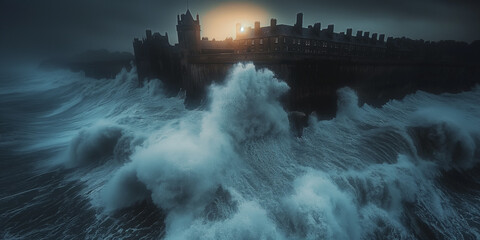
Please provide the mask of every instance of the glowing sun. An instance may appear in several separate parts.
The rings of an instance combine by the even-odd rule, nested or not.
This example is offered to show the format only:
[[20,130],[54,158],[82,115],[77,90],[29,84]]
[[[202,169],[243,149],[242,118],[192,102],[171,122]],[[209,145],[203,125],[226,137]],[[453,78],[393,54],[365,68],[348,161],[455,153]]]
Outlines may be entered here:
[[231,37],[235,38],[236,23],[240,23],[242,27],[241,27],[240,31],[245,31],[246,27],[253,26],[255,21],[261,21],[261,26],[265,26],[269,24],[269,13],[262,7],[256,4],[250,3],[226,3],[220,5],[206,13],[204,17],[201,17],[200,21],[202,29],[202,36],[210,39],[214,38],[218,40],[223,40],[227,37]]

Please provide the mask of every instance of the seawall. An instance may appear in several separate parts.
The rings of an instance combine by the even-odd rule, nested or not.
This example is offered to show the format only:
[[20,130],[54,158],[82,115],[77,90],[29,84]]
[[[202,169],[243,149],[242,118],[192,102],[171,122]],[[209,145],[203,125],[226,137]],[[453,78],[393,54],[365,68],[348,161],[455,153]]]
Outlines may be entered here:
[[197,106],[200,102],[206,98],[206,89],[212,82],[221,82],[226,76],[229,70],[236,61],[253,62],[257,68],[267,68],[273,71],[278,78],[287,82],[291,89],[284,100],[286,107],[289,111],[299,111],[309,114],[314,111],[321,118],[330,118],[335,116],[337,99],[336,90],[347,85],[354,89],[359,97],[360,104],[366,103],[375,106],[380,106],[392,99],[399,99],[418,90],[434,93],[448,92],[453,93],[471,89],[475,84],[480,82],[480,65],[475,63],[456,63],[401,61],[368,61],[356,59],[308,59],[300,60],[296,59],[272,61],[267,59],[255,58],[239,59],[225,61],[212,61],[212,59],[190,59],[189,63],[182,64],[181,86],[187,93],[187,105],[191,107]]

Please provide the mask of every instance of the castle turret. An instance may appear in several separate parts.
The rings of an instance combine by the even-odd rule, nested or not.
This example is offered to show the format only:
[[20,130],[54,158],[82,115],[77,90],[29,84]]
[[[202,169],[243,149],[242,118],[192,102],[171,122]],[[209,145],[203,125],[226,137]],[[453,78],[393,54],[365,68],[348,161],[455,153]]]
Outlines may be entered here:
[[254,24],[254,33],[256,36],[260,35],[260,22],[258,21],[257,20]]
[[356,38],[360,39],[362,37],[363,31],[359,30],[358,30],[356,34]]
[[321,23],[315,23],[313,27],[314,32],[316,36],[319,36],[321,29]]
[[379,40],[382,44],[383,43],[385,38],[385,34],[380,34],[379,36]]
[[303,13],[298,13],[297,15],[296,22],[294,26],[295,30],[298,34],[302,34],[303,22]]
[[331,24],[327,26],[327,35],[329,38],[333,38],[334,29],[334,25],[332,24]]
[[151,40],[152,38],[152,31],[149,29],[147,29],[146,32],[146,38],[147,40]]
[[347,38],[349,38],[349,40],[352,36],[352,28],[348,28],[346,32]]
[[200,49],[200,30],[199,17],[197,13],[196,20],[193,19],[193,17],[188,9],[187,12],[181,16],[177,16],[177,29],[179,45],[182,49],[188,50],[192,52],[198,52]]
[[270,22],[271,31],[274,32],[276,31],[277,27],[277,20],[273,18],[272,18]]

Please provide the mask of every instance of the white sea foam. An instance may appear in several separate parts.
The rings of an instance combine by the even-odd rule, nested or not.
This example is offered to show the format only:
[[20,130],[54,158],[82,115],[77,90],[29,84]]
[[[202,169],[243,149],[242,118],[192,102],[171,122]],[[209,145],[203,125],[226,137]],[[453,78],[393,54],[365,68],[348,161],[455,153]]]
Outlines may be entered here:
[[39,100],[52,98],[51,94],[59,94],[65,102],[54,103],[39,114],[38,128],[30,128],[40,133],[28,140],[29,151],[53,149],[62,153],[63,161],[84,185],[83,196],[87,196],[95,208],[96,222],[85,223],[94,238],[136,236],[134,232],[142,230],[137,225],[126,230],[122,222],[114,222],[105,229],[105,220],[118,218],[117,213],[129,209],[133,211],[145,202],[152,203],[165,214],[165,235],[166,239],[355,239],[394,238],[401,239],[434,237],[441,238],[479,238],[478,230],[466,216],[478,217],[479,208],[473,198],[449,186],[448,174],[458,172],[473,179],[479,160],[479,130],[477,124],[480,114],[477,104],[480,96],[480,88],[456,95],[434,95],[418,92],[398,101],[390,101],[380,109],[358,104],[358,98],[354,90],[347,88],[338,89],[338,112],[336,118],[322,122],[312,118],[301,139],[290,135],[287,114],[278,101],[281,95],[288,92],[287,84],[275,78],[270,70],[257,70],[253,64],[238,64],[233,67],[225,82],[209,87],[209,106],[204,110],[185,110],[182,97],[167,98],[163,93],[161,81],[151,80],[139,89],[135,71],[123,71],[112,81],[84,79],[54,86],[45,86],[45,92],[34,90]]
[[[254,65],[250,64],[243,65],[239,63],[232,71],[224,85],[211,86],[211,108],[196,119],[200,122],[190,122],[191,119],[183,120],[175,131],[169,131],[161,130],[148,140],[141,149],[137,150],[131,158],[132,162],[127,164],[120,169],[106,187],[104,197],[107,209],[111,210],[128,206],[141,199],[132,187],[140,183],[150,192],[150,197],[157,206],[169,213],[167,220],[167,234],[183,222],[183,229],[187,228],[204,209],[214,195],[216,189],[223,184],[228,184],[227,177],[235,173],[242,164],[237,152],[236,148],[245,141],[268,136],[285,136],[289,134],[287,115],[277,99],[288,90],[288,86],[274,78],[273,73],[267,70],[256,70]],[[250,212],[253,205],[241,204],[238,210]],[[255,233],[244,232],[240,231],[238,236],[255,236]],[[233,221],[242,216],[233,215]],[[129,192],[136,196],[124,196]],[[245,230],[251,227],[245,226]],[[257,231],[251,229],[247,231]]]

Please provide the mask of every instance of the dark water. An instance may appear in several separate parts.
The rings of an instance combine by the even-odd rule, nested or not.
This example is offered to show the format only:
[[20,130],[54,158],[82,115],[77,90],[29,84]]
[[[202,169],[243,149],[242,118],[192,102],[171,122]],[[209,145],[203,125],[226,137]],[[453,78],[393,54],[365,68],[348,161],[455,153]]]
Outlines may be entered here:
[[57,239],[61,238],[114,239],[146,239],[157,238],[180,239],[480,239],[480,233],[480,87],[464,93],[435,95],[419,92],[399,101],[392,101],[380,108],[358,106],[355,92],[347,88],[339,90],[339,110],[335,119],[323,122],[312,118],[301,139],[290,133],[287,115],[277,99],[289,89],[286,84],[275,79],[270,71],[256,71],[253,65],[237,65],[223,86],[211,86],[209,102],[201,109],[185,110],[182,97],[168,98],[163,95],[161,81],[152,81],[139,89],[135,72],[122,72],[113,80],[98,80],[86,78],[81,74],[64,71],[47,72],[20,67],[2,71],[0,78],[0,239]]

